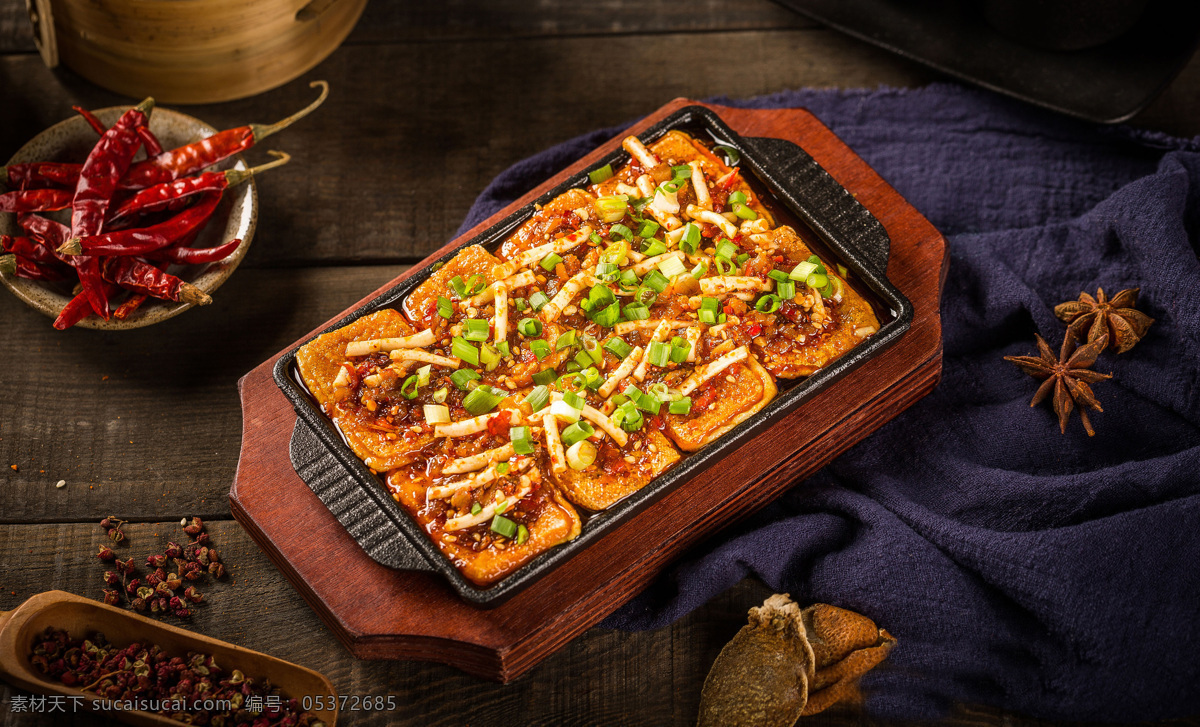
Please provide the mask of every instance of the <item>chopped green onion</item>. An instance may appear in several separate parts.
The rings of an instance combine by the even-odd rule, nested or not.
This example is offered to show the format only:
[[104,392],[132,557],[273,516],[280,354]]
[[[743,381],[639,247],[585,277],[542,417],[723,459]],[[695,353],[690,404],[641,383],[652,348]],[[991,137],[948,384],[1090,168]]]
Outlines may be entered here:
[[550,392],[548,386],[544,385],[539,385],[534,387],[526,397],[524,401],[530,405],[533,411],[538,411],[546,406],[550,399]]
[[566,456],[568,465],[573,469],[577,471],[584,470],[595,462],[597,454],[597,448],[590,442],[583,440],[576,443],[567,449]]
[[470,511],[472,515],[478,514],[483,509],[480,503],[474,502],[471,507]]
[[831,281],[827,281],[826,285],[820,291],[823,298],[831,298],[833,295],[833,286]]
[[451,420],[448,407],[438,404],[427,404],[423,406],[423,412],[426,423],[433,425],[445,423],[449,423]]
[[589,179],[594,184],[600,184],[613,176],[614,174],[611,164],[607,164],[602,167],[600,167],[589,172]]
[[641,212],[645,206],[651,202],[653,198],[651,197],[630,197],[629,203],[636,211]]
[[421,386],[427,386],[430,382],[432,365],[427,365],[418,369],[416,373],[418,380],[418,384]]
[[671,397],[669,387],[663,382],[658,382],[648,386],[648,391],[655,396],[661,401],[669,401],[676,397]]
[[615,296],[611,289],[603,285],[595,285],[589,291],[587,301],[590,303],[593,310],[598,310],[609,305],[615,301]]
[[552,252],[543,258],[540,263],[540,267],[541,267],[548,272],[553,272],[558,264],[562,263],[562,258],[556,253]]
[[510,427],[509,435],[514,451],[519,454],[532,454],[534,450],[534,446],[531,435],[531,429],[527,426]]
[[505,398],[508,393],[487,385],[480,385],[468,393],[463,402],[463,406],[470,414],[479,415],[489,412]]
[[776,288],[776,292],[780,299],[786,301],[791,300],[796,296],[795,286],[795,282],[790,280],[777,282]]
[[467,288],[466,284],[461,276],[455,276],[450,281],[451,286],[457,295],[461,298],[465,297]]
[[606,342],[603,348],[619,358],[624,359],[632,352],[632,347],[622,339],[618,337],[614,337]]
[[443,296],[439,296],[437,299],[437,313],[443,318],[448,319],[452,318],[454,311],[454,306],[451,300]]
[[575,354],[574,360],[582,369],[591,366],[593,362],[591,356],[586,351],[580,350]]
[[533,339],[528,342],[528,347],[534,354],[536,359],[540,361],[545,358],[551,353],[549,345],[547,342],[541,339]]
[[802,262],[794,267],[787,277],[794,281],[805,281],[809,276],[815,272],[817,265],[811,262]]
[[729,204],[744,204],[748,201],[746,196],[741,190],[737,190],[728,195],[728,200]]
[[519,312],[523,312],[529,307],[526,299],[522,298],[515,298],[513,301],[514,308]]
[[450,376],[451,382],[460,390],[465,391],[469,389],[469,383],[482,377],[477,371],[470,369],[459,369]]
[[691,276],[695,279],[699,280],[708,272],[709,268],[708,263],[702,261],[694,267],[691,272]]
[[452,355],[473,366],[479,366],[479,351],[474,345],[463,338],[455,336],[452,340]]
[[734,204],[731,209],[738,218],[748,220],[753,220],[757,219],[758,215],[752,208],[744,204]]
[[518,525],[513,521],[498,514],[494,516],[489,529],[504,537],[509,538],[515,537],[518,531]]
[[841,277],[846,278],[849,274],[847,268],[843,264],[839,263],[836,266],[836,267]]
[[639,411],[633,401],[625,401],[616,409],[611,418],[614,424],[629,432],[637,431],[641,429],[644,423],[644,418],[641,411]]
[[630,248],[629,242],[624,240],[618,240],[611,243],[605,250],[599,259],[603,262],[614,263],[619,266],[625,265],[628,261],[628,255]]
[[583,351],[587,353],[593,363],[601,363],[603,360],[603,355],[599,343],[594,336],[585,333],[581,337],[581,343]]
[[670,280],[665,276],[659,270],[655,269],[645,276],[642,282],[642,286],[652,289],[657,293],[661,293],[670,285]]
[[648,306],[642,303],[632,303],[625,306],[622,311],[623,316],[629,321],[650,319],[650,312]]
[[597,232],[593,232],[589,235],[589,239],[592,245],[597,246],[603,244],[603,240]]
[[701,239],[701,232],[699,226],[694,223],[689,222],[683,229],[683,233],[679,244],[681,249],[688,255],[694,255],[698,248]]
[[529,531],[526,525],[520,524],[518,527],[516,542],[519,546],[523,544],[528,540],[529,535]]
[[617,394],[613,394],[610,398],[614,408],[619,406],[629,400],[627,396],[618,392]]
[[627,197],[623,195],[616,195],[612,196],[603,196],[598,198],[595,203],[595,207],[601,221],[611,223],[620,221],[626,214],[628,210]]
[[672,414],[687,416],[690,412],[692,403],[691,397],[683,397],[671,402],[668,408],[669,413]]
[[436,272],[444,266],[446,261],[438,261],[431,266],[430,271],[432,272]]
[[590,315],[591,320],[599,325],[606,327],[612,327],[619,321],[621,314],[620,302],[614,302],[602,309],[594,312]]
[[574,423],[579,420],[581,415],[581,409],[573,407],[564,399],[553,401],[550,407],[550,412],[558,419]]
[[567,402],[573,409],[582,410],[586,403],[586,399],[582,396],[574,392],[566,392],[563,396],[563,401]]
[[687,358],[691,351],[691,344],[679,337],[672,338],[670,356],[671,362],[678,363],[683,363]]
[[508,462],[502,462],[496,465],[496,472],[500,475],[507,475],[510,470],[510,466]]
[[633,237],[633,234],[629,227],[619,223],[612,225],[609,231],[609,239],[614,240],[619,238],[627,241],[631,241]]
[[651,393],[644,393],[637,402],[637,407],[642,410],[653,416],[659,413],[662,401],[655,395]]
[[755,304],[755,309],[760,312],[767,313],[772,313],[779,309],[780,303],[780,299],[777,295],[771,294],[767,294],[760,297]]
[[738,252],[738,247],[728,239],[722,239],[717,245],[715,249],[715,257],[719,258],[723,258],[731,261]]
[[577,375],[577,378],[582,378],[584,387],[596,391],[603,382],[603,378],[595,366],[589,366]]
[[731,275],[737,272],[737,266],[731,261],[725,258],[718,257],[713,261],[716,266],[718,275]]
[[818,256],[814,254],[807,261],[816,264],[817,268],[815,272],[824,275],[828,273],[824,265]]
[[463,322],[463,338],[469,341],[479,342],[488,340],[490,336],[490,325],[487,320],[473,319],[469,319]]
[[404,382],[401,387],[400,391],[402,395],[409,399],[415,398],[419,392],[419,388],[418,377],[415,375],[410,375]]
[[570,425],[560,434],[563,445],[569,447],[580,441],[588,438],[594,434],[594,428],[586,421],[581,420]]
[[739,266],[744,265],[746,261],[750,258],[748,253],[742,253],[736,256],[736,261]]
[[670,355],[670,345],[666,342],[654,341],[649,344],[648,352],[648,360],[653,365],[661,368],[666,366],[669,361]]
[[622,289],[627,291],[637,287],[639,284],[639,280],[636,273],[631,269],[623,270],[619,280],[619,284]]
[[442,404],[445,402],[448,395],[448,388],[444,386],[434,392],[432,396],[433,401],[438,404]]
[[659,185],[658,189],[667,194],[674,194],[678,192],[682,183],[671,180]]
[[470,276],[466,282],[466,296],[472,296],[482,291],[486,284],[485,279],[480,275],[476,274]]
[[529,301],[530,305],[535,312],[540,311],[549,301],[549,297],[545,295],[542,291],[537,291],[530,296]]
[[830,280],[832,284],[834,284],[836,288],[835,292],[835,296],[839,297],[843,296],[844,292],[844,284],[840,278],[831,278]]
[[538,385],[549,385],[553,383],[557,380],[558,376],[557,372],[551,368],[547,368],[532,375],[533,382]]
[[555,346],[555,350],[561,350],[575,345],[577,341],[577,334],[575,330],[568,330],[558,336]]
[[654,304],[657,300],[659,294],[654,289],[643,284],[637,290],[634,295],[634,299],[631,303],[649,306]]
[[649,239],[644,241],[639,250],[648,257],[653,257],[665,253],[667,250],[665,243],[656,239]]
[[668,278],[674,278],[680,275],[686,274],[688,271],[683,262],[677,257],[671,257],[659,263],[657,272],[659,271]]
[[718,311],[720,308],[720,299],[709,297],[702,297],[700,310],[710,310],[714,312]]
[[660,226],[656,221],[650,220],[645,220],[640,227],[637,234],[638,238],[648,239],[653,238],[660,228]]
[[820,289],[828,285],[828,280],[827,276],[823,274],[813,273],[806,280],[806,285],[811,288]]
[[731,166],[735,166],[739,164],[740,160],[740,153],[734,148],[730,146],[721,144],[723,145],[715,145],[713,150],[718,150],[725,154],[726,158],[727,164]]
[[497,349],[501,356],[507,358],[511,358],[511,354],[510,347],[508,341],[503,341],[497,344]]
[[616,263],[602,262],[597,264],[595,271],[596,278],[602,281],[607,282],[615,281],[620,276],[620,268]]
[[517,328],[519,332],[527,337],[533,338],[541,335],[543,329],[543,325],[539,320],[532,318],[524,318],[519,321]]
[[692,176],[692,170],[690,165],[684,164],[671,167],[672,173],[672,181],[679,182],[688,179]]
[[774,269],[768,272],[768,276],[769,278],[778,282],[787,281],[788,279],[788,273],[784,271],[778,269]]

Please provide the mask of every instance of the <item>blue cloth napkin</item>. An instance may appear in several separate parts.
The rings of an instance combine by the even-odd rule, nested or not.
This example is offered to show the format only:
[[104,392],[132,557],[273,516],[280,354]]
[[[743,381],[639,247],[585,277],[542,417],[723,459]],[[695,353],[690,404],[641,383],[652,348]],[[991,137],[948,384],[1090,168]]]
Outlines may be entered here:
[[[888,718],[931,719],[955,702],[990,705],[1045,718],[1130,721],[1200,714],[1200,311],[1200,157],[1196,143],[1128,129],[1086,125],[972,89],[938,84],[918,90],[800,91],[723,104],[751,107],[805,107],[815,113],[947,236],[952,259],[942,303],[945,354],[943,380],[932,394],[752,518],[693,552],[604,625],[624,629],[656,628],[680,617],[749,575],[805,604],[824,601],[868,615],[900,639],[886,664],[864,679],[868,710]],[[1001,357],[1036,353],[1035,331],[1057,351],[1065,330],[1052,307],[1102,286],[1109,294],[1140,286],[1139,308],[1158,321],[1130,353],[1102,353],[1096,368],[1115,377],[1093,387],[1106,412],[1092,416],[1098,435],[1089,439],[1076,415],[1063,435],[1049,406],[1028,407],[1038,383]],[[505,171],[480,197],[462,229],[467,229],[617,132],[608,128],[554,147]]]

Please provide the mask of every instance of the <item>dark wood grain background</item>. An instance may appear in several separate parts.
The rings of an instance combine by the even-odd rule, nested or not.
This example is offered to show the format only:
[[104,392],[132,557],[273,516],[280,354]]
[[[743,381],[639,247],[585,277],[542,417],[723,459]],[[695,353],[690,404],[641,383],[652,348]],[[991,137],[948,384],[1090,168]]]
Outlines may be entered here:
[[[523,678],[507,687],[480,681],[446,667],[418,663],[354,661],[229,516],[227,497],[242,431],[235,381],[260,361],[448,241],[476,196],[499,171],[532,153],[586,131],[633,120],[675,97],[748,96],[790,88],[912,86],[940,79],[926,69],[808,22],[764,0],[603,2],[484,0],[418,3],[375,1],[344,46],[302,79],[252,99],[183,109],[217,127],[273,121],[309,102],[308,80],[329,79],[333,93],[322,111],[264,144],[293,154],[293,163],[260,179],[262,217],[246,261],[207,308],[191,311],[165,325],[122,334],[51,330],[49,321],[5,293],[0,300],[0,603],[10,610],[31,594],[56,587],[97,598],[102,568],[91,557],[104,535],[95,522],[110,513],[133,520],[131,553],[145,555],[180,534],[178,518],[195,513],[212,521],[213,537],[233,567],[231,582],[208,588],[211,602],[199,609],[195,629],[322,670],[345,695],[395,695],[398,711],[347,713],[346,724],[493,725],[693,724],[704,674],[722,645],[743,624],[745,611],[769,593],[749,580],[669,628],[643,634],[591,630]],[[93,108],[130,102],[63,69],[47,70],[35,50],[21,0],[0,0],[0,160],[77,104]],[[1200,134],[1200,60],[1195,60],[1133,125],[1188,136]],[[1046,723],[994,710],[963,706],[952,718],[953,724],[1040,725]],[[6,725],[69,724],[71,720],[8,712],[15,691],[0,684],[0,710]],[[820,726],[873,724],[856,709],[839,709],[806,721]]]

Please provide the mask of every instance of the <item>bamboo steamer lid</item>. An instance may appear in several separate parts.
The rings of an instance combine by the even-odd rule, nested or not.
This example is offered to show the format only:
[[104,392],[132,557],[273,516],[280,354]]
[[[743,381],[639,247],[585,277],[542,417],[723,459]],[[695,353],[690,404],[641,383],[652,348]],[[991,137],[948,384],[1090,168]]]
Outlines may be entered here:
[[279,86],[305,73],[332,53],[352,30],[368,0],[119,0],[26,0],[40,53],[49,68],[62,63],[80,75],[104,87],[132,97],[154,96],[161,103],[190,104],[226,101],[251,96]]

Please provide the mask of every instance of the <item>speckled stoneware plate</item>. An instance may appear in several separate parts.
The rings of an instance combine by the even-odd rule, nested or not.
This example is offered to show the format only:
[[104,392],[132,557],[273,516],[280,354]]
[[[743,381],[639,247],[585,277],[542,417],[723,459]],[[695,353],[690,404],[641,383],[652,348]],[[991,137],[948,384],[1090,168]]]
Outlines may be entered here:
[[[219,205],[193,246],[211,247],[235,238],[244,240],[234,252],[222,260],[204,265],[174,266],[168,271],[211,294],[230,276],[244,257],[251,243],[257,220],[257,197],[255,181],[251,179],[226,192]],[[40,161],[83,162],[99,137],[82,118],[75,116],[48,128],[19,149],[6,164]],[[35,309],[52,318],[56,317],[69,300],[73,281],[54,284],[28,280],[0,272],[0,281],[19,298]],[[151,114],[150,127],[165,148],[170,149],[203,139],[216,132],[214,128],[191,116],[167,109],[155,108]],[[86,316],[75,327],[109,330],[134,329],[167,320],[192,307],[189,303],[149,300],[124,320],[111,319],[106,321],[94,315]],[[15,235],[23,234],[16,222],[16,214],[0,214],[0,234]],[[95,111],[95,115],[110,127],[129,107],[112,107]],[[241,155],[237,155],[214,167],[218,170],[248,168]],[[66,210],[45,215],[69,225],[70,212]],[[144,158],[144,151],[139,151],[136,161]]]

